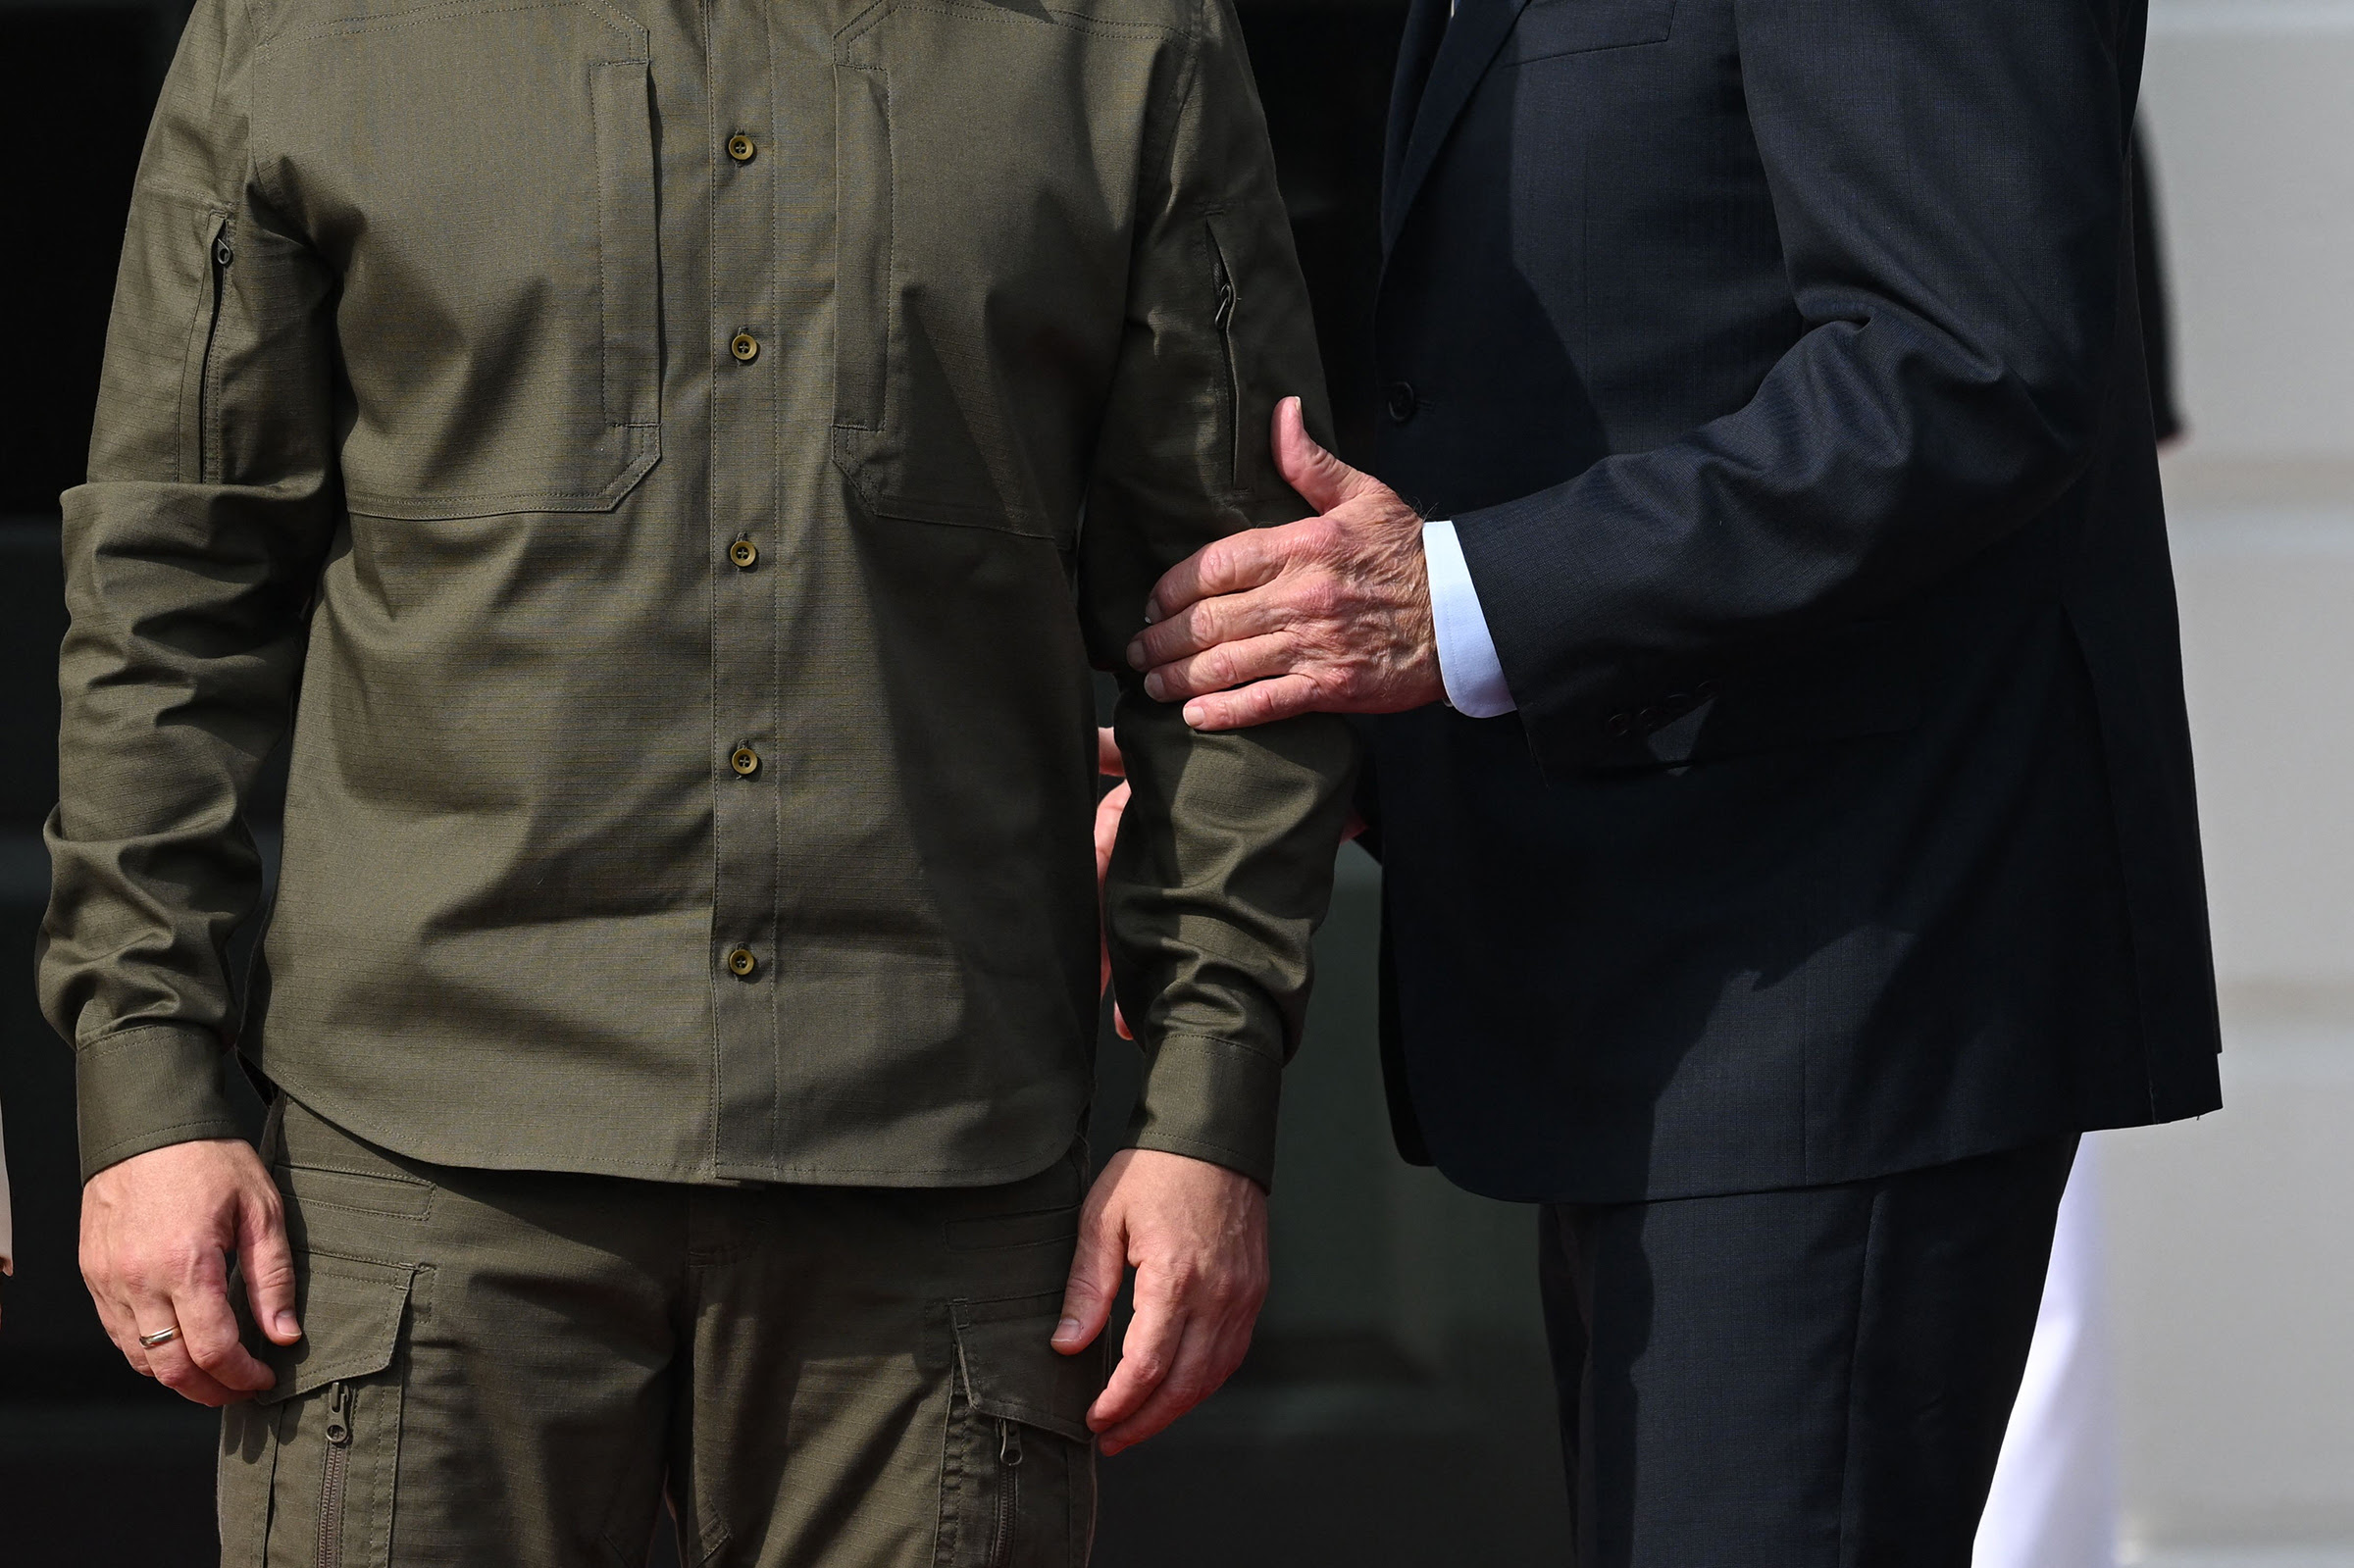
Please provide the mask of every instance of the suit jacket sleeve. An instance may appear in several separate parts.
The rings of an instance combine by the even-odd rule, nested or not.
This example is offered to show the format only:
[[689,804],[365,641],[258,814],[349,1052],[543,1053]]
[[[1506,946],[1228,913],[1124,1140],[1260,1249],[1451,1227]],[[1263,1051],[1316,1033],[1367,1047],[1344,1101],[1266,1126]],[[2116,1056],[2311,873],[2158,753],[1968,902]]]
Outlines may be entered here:
[[1123,656],[1158,576],[1205,544],[1245,527],[1296,520],[1309,511],[1274,470],[1269,427],[1279,397],[1303,394],[1314,425],[1324,424],[1322,380],[1307,305],[1250,72],[1226,0],[1206,0],[1148,159],[1137,225],[1125,339],[1098,454],[1080,547],[1080,611],[1092,659],[1119,680],[1114,724],[1133,792],[1105,885],[1106,931],[1116,991],[1147,1059],[1133,1135],[1138,1145],[1204,1158],[1269,1181],[1281,1067],[1298,1043],[1310,976],[1313,932],[1325,913],[1356,748],[1345,720],[1320,715],[1219,735],[1193,733],[1174,706],[1151,700]]
[[2138,57],[2139,35],[2123,36],[2111,8],[2070,0],[1993,0],[1963,6],[1905,0],[1735,0],[1743,91],[1803,331],[1743,407],[1655,450],[1614,455],[1559,486],[1456,519],[1480,600],[1539,760],[1549,771],[1588,767],[1607,753],[1611,713],[1748,644],[1865,616],[1946,573],[2045,509],[2088,465],[2120,330],[2131,84],[2118,61]]

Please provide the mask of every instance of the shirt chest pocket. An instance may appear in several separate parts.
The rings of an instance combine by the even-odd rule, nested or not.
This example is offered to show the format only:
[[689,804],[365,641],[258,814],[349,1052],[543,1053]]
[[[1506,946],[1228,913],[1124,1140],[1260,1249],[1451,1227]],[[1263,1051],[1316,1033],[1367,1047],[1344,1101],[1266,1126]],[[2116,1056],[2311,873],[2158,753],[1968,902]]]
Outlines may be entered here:
[[526,512],[598,512],[614,508],[655,463],[660,449],[657,219],[648,58],[644,27],[598,0],[554,0],[521,5],[466,0],[350,19],[283,35],[268,44],[257,93],[256,164],[340,275],[335,326],[350,405],[340,454],[346,499],[353,512],[389,518],[449,519]]
[[1533,0],[1522,12],[1501,60],[1506,64],[1522,64],[1566,55],[1666,41],[1671,33],[1675,0]]
[[978,0],[896,1],[871,8],[835,39],[837,245],[834,457],[867,511],[877,517],[981,528],[1071,543],[1092,444],[1123,339],[1131,256],[1130,210],[1155,58],[1168,41],[1153,28],[1078,25]]

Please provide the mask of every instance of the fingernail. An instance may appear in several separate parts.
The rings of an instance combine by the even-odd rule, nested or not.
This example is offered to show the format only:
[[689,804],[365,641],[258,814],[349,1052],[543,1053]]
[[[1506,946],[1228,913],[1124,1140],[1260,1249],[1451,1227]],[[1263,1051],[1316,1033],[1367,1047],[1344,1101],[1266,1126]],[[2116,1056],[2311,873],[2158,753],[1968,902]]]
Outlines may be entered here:
[[1144,610],[1144,621],[1147,626],[1154,625],[1161,617],[1154,604],[1149,601]]
[[1057,1342],[1077,1339],[1081,1333],[1082,1327],[1078,1319],[1065,1317],[1059,1321],[1052,1339]]
[[1127,661],[1133,669],[1142,671],[1147,668],[1146,659],[1141,641],[1131,643],[1126,650]]
[[1159,673],[1155,672],[1146,676],[1144,686],[1148,694],[1155,700],[1161,700],[1164,695],[1165,683]]
[[1190,726],[1198,728],[1204,724],[1208,716],[1205,708],[1198,703],[1189,703],[1182,712],[1185,722]]
[[290,1312],[281,1311],[275,1317],[277,1331],[281,1336],[295,1337],[299,1334],[297,1318]]

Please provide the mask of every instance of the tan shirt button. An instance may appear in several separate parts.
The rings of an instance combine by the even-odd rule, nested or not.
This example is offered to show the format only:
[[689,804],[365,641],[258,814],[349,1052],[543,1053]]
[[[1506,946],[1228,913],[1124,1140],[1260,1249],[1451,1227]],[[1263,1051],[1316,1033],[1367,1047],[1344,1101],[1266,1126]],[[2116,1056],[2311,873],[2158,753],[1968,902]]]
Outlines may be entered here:
[[740,332],[731,340],[730,351],[738,361],[748,364],[757,357],[760,347],[757,339],[747,332]]
[[747,979],[754,974],[758,966],[755,956],[747,949],[740,947],[729,952],[726,961],[727,967],[736,977]]
[[731,765],[739,775],[748,777],[756,772],[760,764],[760,757],[750,747],[738,747],[731,756]]
[[750,539],[738,539],[730,547],[728,553],[730,561],[740,569],[748,569],[754,565],[759,557],[756,545]]
[[730,137],[727,143],[727,154],[735,161],[741,164],[750,161],[756,152],[756,146],[752,138],[745,134],[738,133]]

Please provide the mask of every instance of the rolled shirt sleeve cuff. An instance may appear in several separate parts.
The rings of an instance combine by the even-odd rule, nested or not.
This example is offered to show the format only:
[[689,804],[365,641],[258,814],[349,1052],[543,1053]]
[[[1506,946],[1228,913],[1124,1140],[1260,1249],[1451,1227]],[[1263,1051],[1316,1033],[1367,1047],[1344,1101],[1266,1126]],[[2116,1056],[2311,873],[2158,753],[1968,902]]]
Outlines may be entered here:
[[77,1051],[77,1091],[82,1177],[85,1181],[103,1169],[140,1153],[177,1142],[243,1136],[222,1082],[229,1054],[211,1031],[173,1025],[135,1028],[80,1045]]
[[1422,533],[1441,676],[1450,705],[1469,717],[1490,718],[1513,712],[1517,706],[1506,683],[1504,671],[1453,521],[1426,521]]
[[1147,1067],[1145,1082],[1129,1131],[1133,1146],[1194,1157],[1234,1170],[1271,1189],[1282,1064],[1265,1051],[1219,1038],[1174,1035],[1164,1037]]

